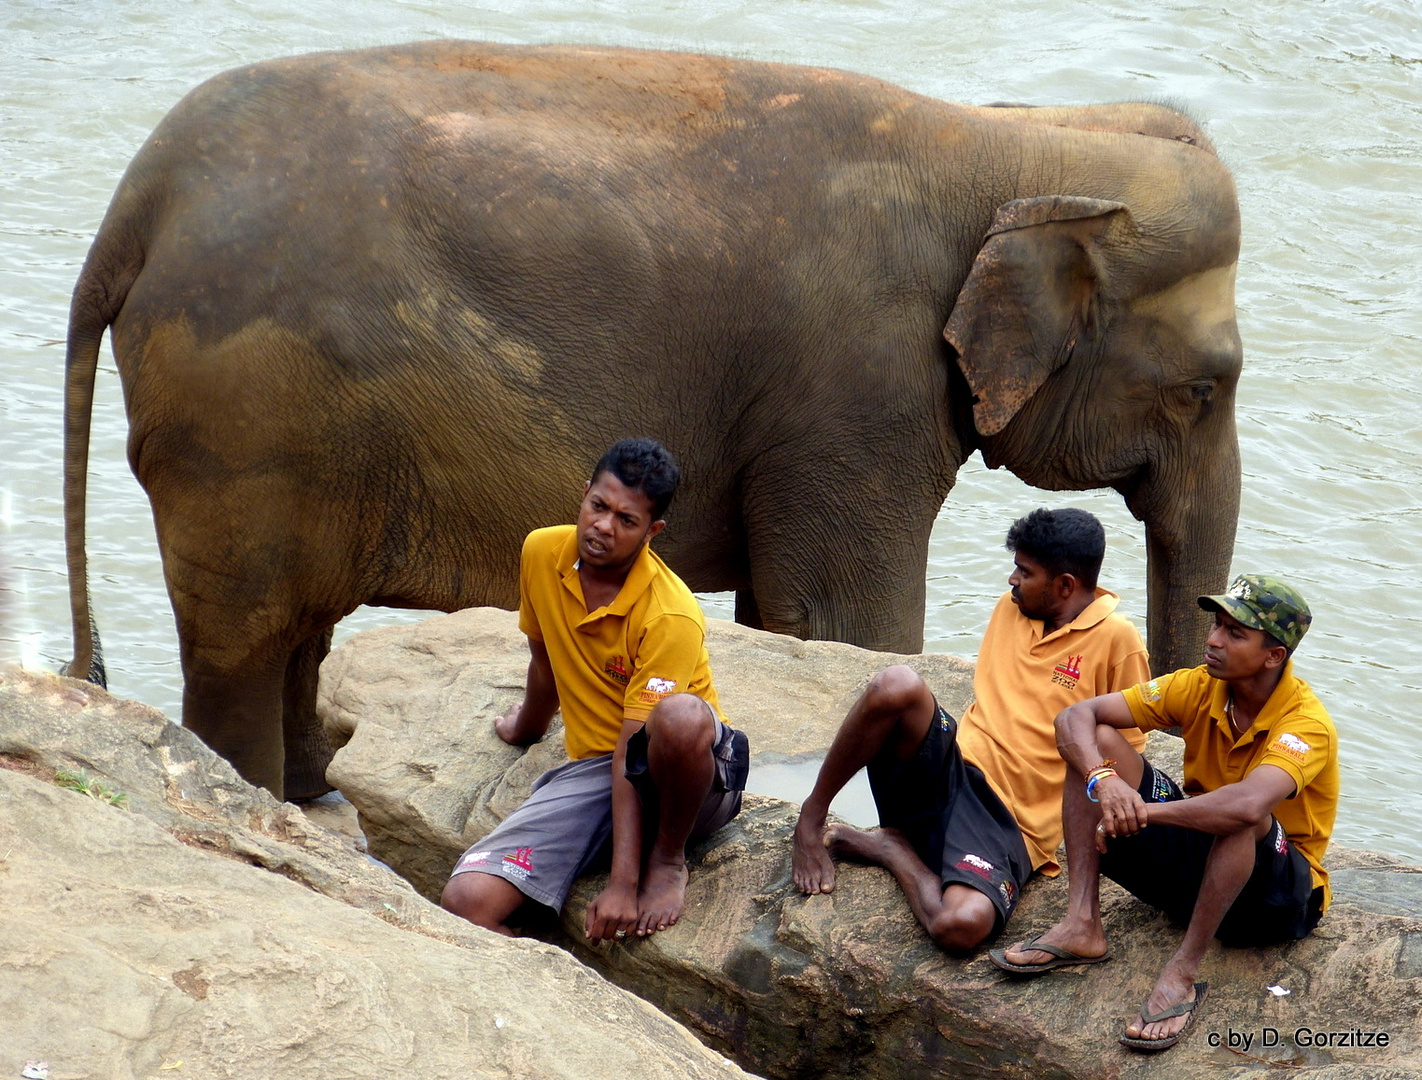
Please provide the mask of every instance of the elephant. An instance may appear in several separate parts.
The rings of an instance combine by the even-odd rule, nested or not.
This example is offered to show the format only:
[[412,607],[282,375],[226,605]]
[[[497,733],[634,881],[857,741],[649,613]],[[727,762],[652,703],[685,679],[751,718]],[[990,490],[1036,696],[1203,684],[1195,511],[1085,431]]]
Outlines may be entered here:
[[1189,662],[1205,629],[1193,597],[1223,588],[1232,554],[1241,480],[1233,406],[1242,360],[1233,296],[1241,224],[1233,181],[1198,122],[1162,105],[957,106],[844,71],[667,52],[437,41],[253,63],[200,84],[161,121],[124,174],[74,287],[66,358],[65,519],[77,673],[93,658],[83,547],[87,445],[98,347],[110,331],[129,417],[128,461],[150,500],[181,648],[184,722],[250,781],[291,799],[322,793],[329,750],[315,717],[315,680],[335,623],[362,604],[442,610],[517,604],[519,545],[531,528],[571,520],[592,462],[619,436],[653,435],[681,459],[684,484],[657,550],[695,591],[735,591],[737,620],[777,632],[903,653],[921,649],[929,530],[970,453],[1045,490],[1116,489],[1146,530],[1149,640],[1157,671]]

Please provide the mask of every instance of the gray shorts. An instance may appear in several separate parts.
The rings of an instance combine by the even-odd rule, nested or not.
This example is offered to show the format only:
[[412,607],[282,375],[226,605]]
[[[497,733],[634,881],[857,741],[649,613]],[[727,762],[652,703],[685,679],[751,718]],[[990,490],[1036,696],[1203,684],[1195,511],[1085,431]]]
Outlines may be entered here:
[[[577,876],[609,862],[611,834],[611,753],[563,764],[542,775],[534,784],[529,797],[495,829],[461,856],[450,876],[468,872],[486,873],[503,877],[531,899],[559,911]],[[748,769],[748,743],[745,735],[721,723],[713,753],[717,772],[689,839],[702,840],[731,820],[739,811]],[[628,740],[626,774],[643,802],[644,831],[656,828],[656,789],[647,770],[645,727]]]

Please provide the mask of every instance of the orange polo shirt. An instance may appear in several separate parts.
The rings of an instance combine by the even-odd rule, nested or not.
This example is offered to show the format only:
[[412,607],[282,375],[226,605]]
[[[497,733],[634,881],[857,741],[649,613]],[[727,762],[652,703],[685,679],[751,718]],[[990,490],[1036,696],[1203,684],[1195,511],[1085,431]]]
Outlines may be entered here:
[[547,647],[563,716],[567,754],[572,761],[614,751],[624,719],[645,720],[661,697],[686,691],[704,699],[724,722],[713,684],[705,640],[704,616],[693,594],[648,546],[644,546],[616,597],[607,605],[588,613],[577,568],[576,526],[564,525],[534,530],[524,541],[521,563],[520,630]]
[[[1133,623],[1117,613],[1118,596],[1098,587],[1093,602],[1069,624],[1043,636],[1044,622],[1024,617],[1007,592],[999,599],[983,637],[974,677],[974,699],[959,724],[958,744],[965,758],[977,766],[1016,819],[1035,869],[1051,877],[1061,872],[1054,856],[1062,841],[1061,803],[1066,767],[1056,747],[1055,718],[1063,708],[1087,698],[1124,689],[1150,677],[1146,649]],[[1144,748],[1145,733],[1131,732],[1126,736],[1138,750]]]
[[1244,734],[1235,740],[1225,709],[1228,698],[1228,684],[1209,675],[1205,666],[1183,669],[1127,690],[1123,696],[1140,729],[1180,727],[1185,743],[1183,790],[1193,796],[1241,781],[1255,768],[1266,763],[1283,769],[1293,779],[1296,792],[1273,808],[1274,817],[1309,862],[1315,886],[1323,886],[1323,910],[1332,902],[1328,875],[1322,864],[1336,815],[1339,787],[1336,729],[1327,712],[1305,682],[1295,677],[1291,659],[1257,719]]

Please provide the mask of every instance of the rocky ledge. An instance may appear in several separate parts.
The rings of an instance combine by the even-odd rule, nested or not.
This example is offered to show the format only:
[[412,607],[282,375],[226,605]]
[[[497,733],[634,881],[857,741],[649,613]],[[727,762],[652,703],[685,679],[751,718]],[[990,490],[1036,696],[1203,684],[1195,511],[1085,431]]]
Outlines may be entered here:
[[51,1080],[210,1077],[319,1079],[396,1077],[730,1078],[746,1075],[647,1003],[617,988],[560,949],[534,940],[511,940],[476,929],[424,900],[407,883],[295,808],[249,786],[193,736],[154,710],[76,681],[9,670],[0,674],[0,1076],[19,1076],[29,1062],[46,1062]]
[[[749,796],[743,814],[696,855],[685,916],[677,927],[644,940],[591,949],[579,933],[586,904],[603,884],[597,877],[580,881],[560,923],[546,934],[613,981],[654,1004],[743,1066],[770,1077],[1089,1077],[1262,1075],[1277,1068],[1307,1079],[1415,1076],[1422,1054],[1422,869],[1379,854],[1334,848],[1330,855],[1336,902],[1313,936],[1285,948],[1212,951],[1204,964],[1210,999],[1187,1041],[1163,1059],[1132,1055],[1115,1041],[1179,940],[1180,930],[1107,882],[1102,905],[1116,960],[1020,983],[1000,974],[981,952],[965,960],[946,956],[918,928],[892,879],[878,868],[845,865],[834,894],[805,898],[791,883],[789,835],[797,808],[772,798]],[[328,776],[356,806],[372,851],[429,897],[436,897],[455,858],[521,801],[535,776],[563,758],[560,729],[526,752],[501,744],[491,722],[521,695],[528,654],[512,613],[477,609],[360,634],[332,653],[322,670],[320,708],[339,750]],[[971,666],[942,656],[889,657],[834,643],[805,643],[713,620],[708,643],[724,708],[749,735],[758,759],[822,753],[846,709],[872,673],[897,658],[921,670],[948,709],[960,712],[971,692]],[[1026,890],[1011,933],[1044,928],[1065,909],[1065,879],[1035,881]],[[1178,740],[1152,735],[1152,758],[1179,762]]]

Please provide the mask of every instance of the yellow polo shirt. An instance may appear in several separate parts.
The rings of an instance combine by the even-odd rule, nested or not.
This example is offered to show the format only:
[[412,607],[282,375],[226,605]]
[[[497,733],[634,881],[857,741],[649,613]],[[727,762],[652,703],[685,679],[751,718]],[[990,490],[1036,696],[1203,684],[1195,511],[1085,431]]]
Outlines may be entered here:
[[521,563],[520,630],[547,648],[558,692],[568,757],[576,760],[614,751],[624,718],[644,721],[658,701],[671,693],[688,692],[704,699],[724,722],[713,684],[705,642],[705,618],[693,594],[648,546],[644,546],[615,599],[607,605],[588,613],[577,568],[576,526],[564,525],[535,530],[524,541]]
[[1336,730],[1327,712],[1305,682],[1295,677],[1291,659],[1260,715],[1243,735],[1235,739],[1225,709],[1228,697],[1228,684],[1211,677],[1205,667],[1183,669],[1127,690],[1123,695],[1138,726],[1143,729],[1179,726],[1185,742],[1183,789],[1193,796],[1242,781],[1256,766],[1267,764],[1282,768],[1294,781],[1296,793],[1273,808],[1274,817],[1309,862],[1315,886],[1323,886],[1323,910],[1332,902],[1328,875],[1322,864],[1334,823],[1339,793],[1339,773]]
[[[1061,803],[1066,767],[1056,747],[1055,718],[1063,708],[1087,698],[1124,689],[1150,677],[1146,648],[1133,623],[1117,613],[1118,596],[1098,587],[1093,601],[1071,623],[1044,636],[1044,622],[1024,617],[1007,592],[999,599],[983,636],[974,677],[974,699],[959,724],[958,744],[965,758],[977,766],[1016,819],[1034,868],[1051,877],[1061,872],[1054,856],[1062,841]],[[1126,737],[1138,750],[1144,748],[1145,733],[1131,732]]]

